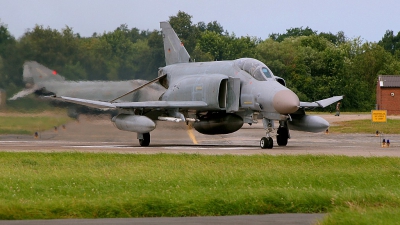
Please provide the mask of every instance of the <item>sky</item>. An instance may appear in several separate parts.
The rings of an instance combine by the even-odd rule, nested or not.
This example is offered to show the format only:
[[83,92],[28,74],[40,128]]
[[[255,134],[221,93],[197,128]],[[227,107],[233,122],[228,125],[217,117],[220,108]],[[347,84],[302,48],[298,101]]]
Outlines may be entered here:
[[309,27],[315,31],[336,33],[340,31],[344,31],[346,38],[355,38],[359,37],[364,41],[379,42],[387,30],[392,30],[396,35],[400,30],[400,1],[396,0],[271,0],[153,0],[6,0],[0,0],[0,23],[7,25],[8,30],[14,37],[19,38],[29,29],[33,28],[36,24],[60,30],[67,26],[72,27],[73,31],[85,37],[91,36],[95,32],[100,33],[113,31],[122,24],[127,24],[129,28],[137,28],[141,30],[160,30],[159,22],[168,20],[170,16],[176,16],[179,10],[193,16],[191,21],[195,24],[201,21],[206,23],[216,21],[222,25],[225,30],[238,36],[250,36],[265,39],[272,33],[285,33],[288,28]]

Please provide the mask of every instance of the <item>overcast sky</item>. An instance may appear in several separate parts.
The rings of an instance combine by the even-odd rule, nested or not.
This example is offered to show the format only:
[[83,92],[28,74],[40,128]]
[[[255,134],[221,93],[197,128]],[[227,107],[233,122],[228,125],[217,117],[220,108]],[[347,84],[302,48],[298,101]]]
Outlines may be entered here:
[[397,34],[400,30],[400,0],[394,0],[294,0],[175,0],[63,0],[0,0],[0,22],[7,25],[8,29],[13,36],[17,38],[21,37],[28,28],[33,28],[36,24],[60,30],[67,25],[73,28],[74,32],[84,36],[91,36],[94,32],[101,33],[115,30],[120,24],[127,24],[129,28],[135,27],[141,30],[159,30],[159,22],[168,20],[170,16],[174,16],[181,10],[193,16],[192,23],[217,21],[230,33],[234,32],[238,36],[253,36],[265,39],[272,33],[285,33],[286,29],[298,27],[308,27],[319,32],[330,32],[335,34],[339,31],[343,31],[348,38],[360,37],[365,41],[375,42],[379,41],[387,30],[392,30]]

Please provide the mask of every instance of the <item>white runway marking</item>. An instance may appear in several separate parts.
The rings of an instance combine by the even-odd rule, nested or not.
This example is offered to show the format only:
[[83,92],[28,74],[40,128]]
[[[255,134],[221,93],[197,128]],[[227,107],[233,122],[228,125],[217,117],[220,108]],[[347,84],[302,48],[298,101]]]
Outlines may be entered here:
[[68,148],[124,148],[133,147],[131,146],[126,146],[110,145],[86,145],[88,146],[84,145],[86,146],[63,146],[61,147]]
[[165,149],[178,150],[208,150],[212,149],[225,150],[250,150],[255,148],[241,147],[220,147],[212,146],[206,147],[184,146],[172,146],[168,147],[161,147]]
[[[259,149],[256,147],[252,148],[250,147],[235,147],[211,146],[207,147],[203,146],[202,147],[190,146],[166,146],[162,147],[158,147],[162,149],[173,150],[250,150]],[[126,148],[141,149],[145,149],[150,147],[128,146],[130,145],[73,145],[71,146],[63,146],[61,147],[68,148]]]

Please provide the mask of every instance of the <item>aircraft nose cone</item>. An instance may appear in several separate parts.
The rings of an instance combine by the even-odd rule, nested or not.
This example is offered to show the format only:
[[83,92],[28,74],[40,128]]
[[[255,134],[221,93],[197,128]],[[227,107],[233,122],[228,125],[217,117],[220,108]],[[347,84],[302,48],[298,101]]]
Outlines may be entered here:
[[273,99],[273,106],[276,111],[281,114],[288,114],[296,112],[298,110],[300,103],[298,96],[293,92],[290,90],[281,90],[276,93]]

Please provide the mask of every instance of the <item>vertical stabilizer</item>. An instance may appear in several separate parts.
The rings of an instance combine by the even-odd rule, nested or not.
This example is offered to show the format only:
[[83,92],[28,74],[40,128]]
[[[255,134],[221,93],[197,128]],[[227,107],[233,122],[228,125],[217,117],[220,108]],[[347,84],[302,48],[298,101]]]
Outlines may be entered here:
[[24,63],[23,68],[23,80],[25,84],[25,89],[17,93],[12,97],[8,100],[15,100],[19,98],[24,97],[35,92],[36,91],[44,88],[44,82],[51,82],[53,81],[60,82],[66,79],[60,75],[55,71],[48,68],[34,61],[29,61]]
[[29,83],[39,85],[41,82],[46,81],[63,81],[66,79],[60,75],[54,70],[52,70],[34,61],[28,61],[30,62],[25,62],[23,66],[24,67],[23,74],[23,79],[25,83]]
[[166,65],[169,65],[179,63],[188,63],[190,60],[190,56],[175,32],[172,28],[170,24],[167,22],[160,22],[160,26],[162,30],[162,34],[163,38],[165,55],[166,63]]

